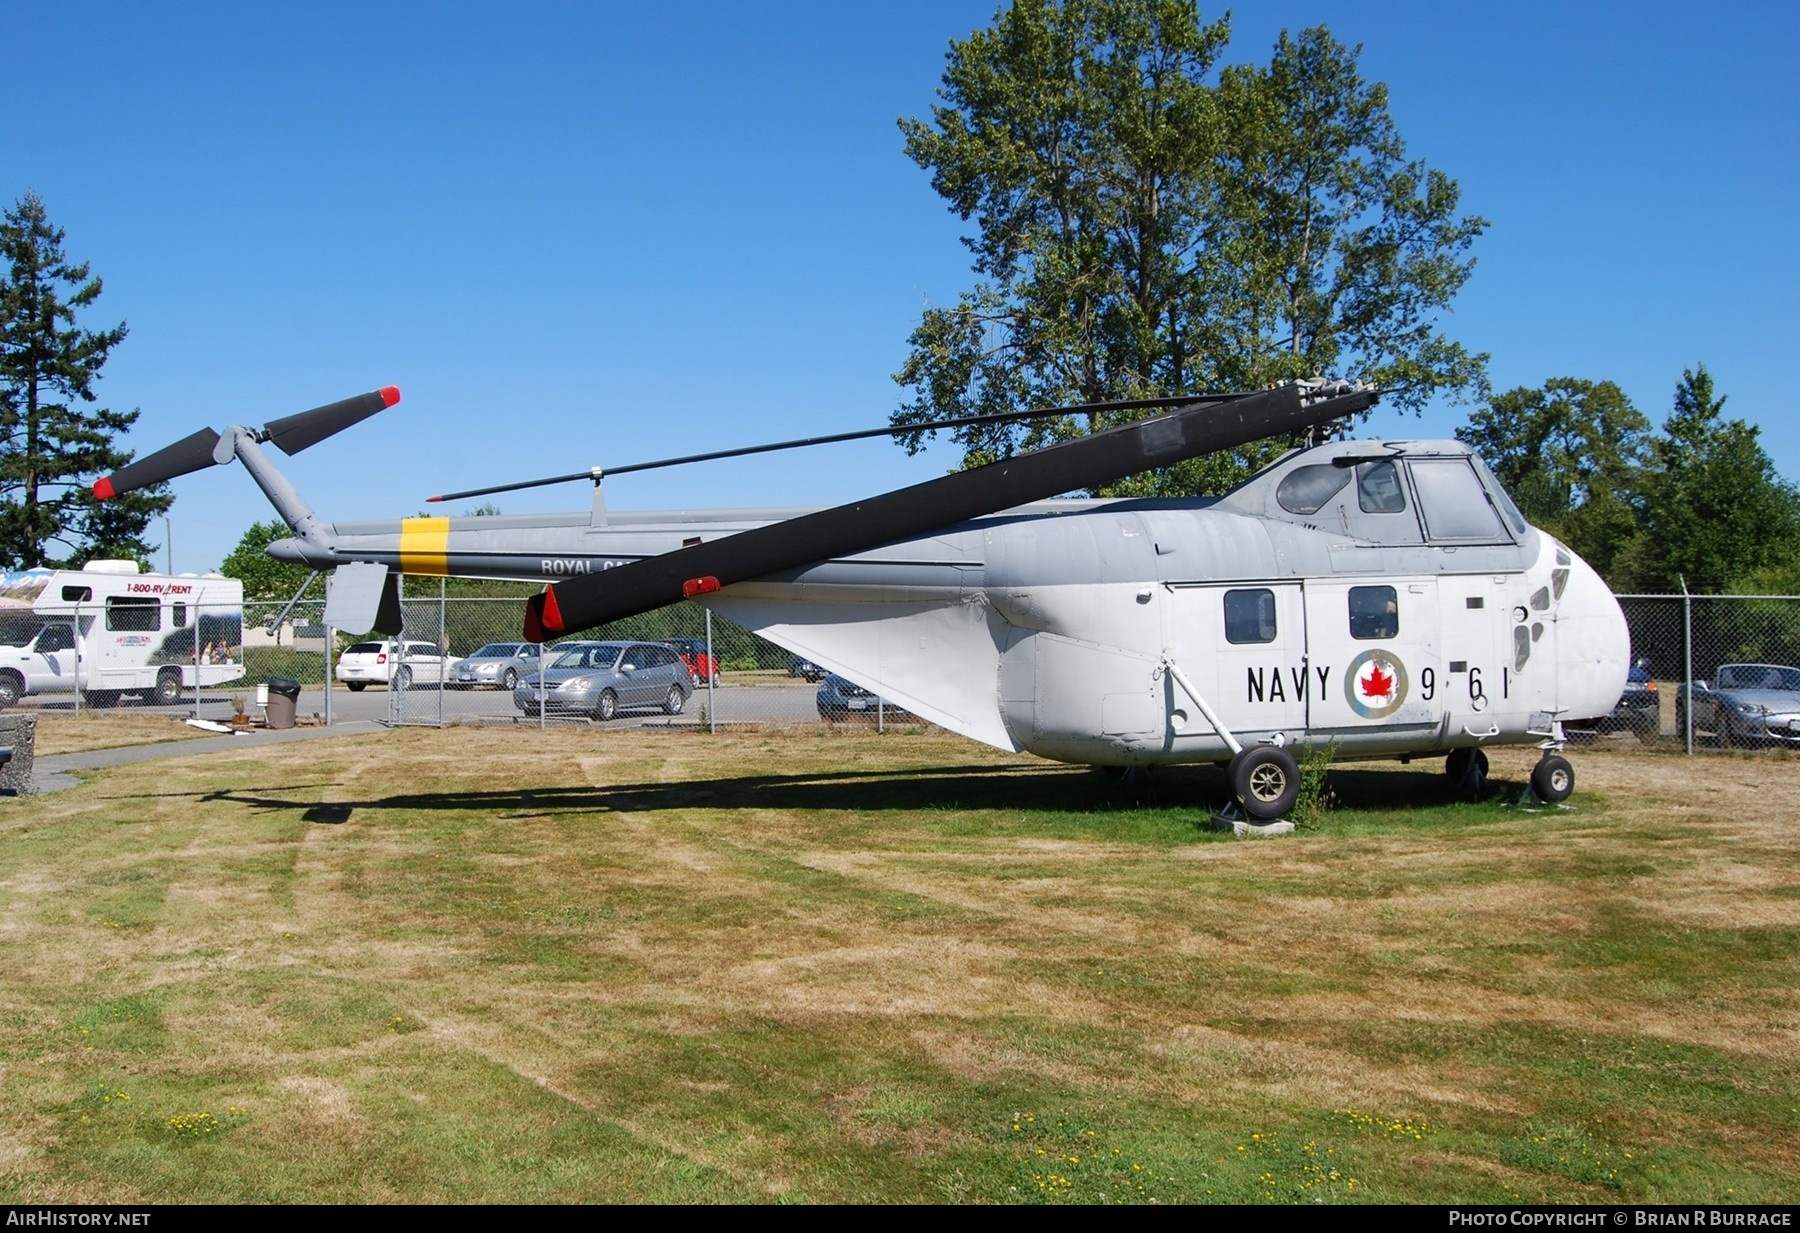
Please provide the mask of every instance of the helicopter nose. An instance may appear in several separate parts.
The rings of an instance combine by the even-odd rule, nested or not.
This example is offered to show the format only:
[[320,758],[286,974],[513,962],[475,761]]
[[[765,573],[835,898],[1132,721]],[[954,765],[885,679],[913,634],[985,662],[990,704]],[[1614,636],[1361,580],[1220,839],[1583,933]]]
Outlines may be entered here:
[[1631,656],[1629,628],[1617,599],[1592,567],[1567,549],[1557,545],[1557,569],[1568,571],[1557,614],[1559,700],[1565,718],[1590,718],[1607,715],[1616,704],[1626,684]]

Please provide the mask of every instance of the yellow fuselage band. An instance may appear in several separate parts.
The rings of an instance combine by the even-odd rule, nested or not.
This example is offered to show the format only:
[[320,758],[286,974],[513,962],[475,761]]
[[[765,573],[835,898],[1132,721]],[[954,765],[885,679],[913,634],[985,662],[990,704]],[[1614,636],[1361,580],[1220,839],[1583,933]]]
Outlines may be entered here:
[[400,569],[403,574],[442,576],[447,575],[446,558],[450,520],[446,517],[422,517],[403,519],[400,540]]

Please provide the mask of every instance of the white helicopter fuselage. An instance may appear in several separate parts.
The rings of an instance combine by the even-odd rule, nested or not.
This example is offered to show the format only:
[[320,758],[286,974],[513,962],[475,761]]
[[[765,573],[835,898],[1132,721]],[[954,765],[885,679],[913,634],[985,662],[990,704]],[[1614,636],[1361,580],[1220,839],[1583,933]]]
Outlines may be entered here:
[[[1560,720],[1605,715],[1623,691],[1630,657],[1628,630],[1617,602],[1594,571],[1553,538],[1529,526],[1486,469],[1459,441],[1350,442],[1291,453],[1221,500],[1052,500],[972,520],[939,532],[723,588],[699,602],[934,723],[997,747],[1095,766],[1224,761],[1251,745],[1331,744],[1346,759],[1561,739]],[[777,521],[797,511],[604,515],[590,517],[434,519],[332,527],[335,558],[380,561],[403,571],[554,580],[599,571]],[[276,554],[329,565],[295,540]]]

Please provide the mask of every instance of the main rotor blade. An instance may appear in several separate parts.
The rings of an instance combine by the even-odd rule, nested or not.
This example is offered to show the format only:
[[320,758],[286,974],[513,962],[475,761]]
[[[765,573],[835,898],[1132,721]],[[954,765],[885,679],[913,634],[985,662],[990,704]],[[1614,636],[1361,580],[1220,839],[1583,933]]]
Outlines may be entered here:
[[1186,406],[1207,402],[1231,401],[1248,395],[1237,392],[1176,396],[1084,404],[973,416],[924,424],[898,425],[756,445],[606,468],[596,468],[572,473],[427,497],[428,503],[465,499],[558,484],[735,457],[886,436],[898,436],[991,423],[1120,410]]
[[107,500],[117,495],[163,482],[214,465],[213,452],[221,436],[211,428],[204,428],[178,442],[128,464],[111,475],[95,481],[92,491],[99,500]]
[[977,517],[1269,437],[1288,434],[1366,409],[1375,395],[1361,391],[1304,405],[1299,387],[1286,386],[1223,403],[1203,403],[842,506],[742,532],[555,584],[527,602],[525,637],[532,641],[573,633],[757,577],[872,548]]
[[388,386],[374,391],[269,422],[263,430],[266,438],[287,454],[291,456],[397,403],[401,399],[398,387]]

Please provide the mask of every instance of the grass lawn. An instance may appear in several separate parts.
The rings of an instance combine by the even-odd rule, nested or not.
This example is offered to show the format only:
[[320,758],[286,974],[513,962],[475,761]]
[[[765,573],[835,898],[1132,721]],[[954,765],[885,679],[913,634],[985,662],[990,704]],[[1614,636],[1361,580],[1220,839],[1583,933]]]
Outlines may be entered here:
[[1497,755],[1492,801],[1445,806],[1435,765],[1366,764],[1331,771],[1333,806],[1289,838],[1238,841],[1195,825],[1225,786],[1208,768],[1162,774],[1140,788],[927,732],[449,731],[414,730],[216,753],[94,773],[78,789],[0,804],[0,1202],[675,1201],[905,1202],[1794,1202],[1800,1184],[1800,766],[1788,757],[1677,758],[1618,749],[1574,750],[1579,786],[1568,810],[1514,809],[1533,752]]

